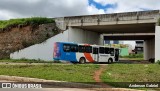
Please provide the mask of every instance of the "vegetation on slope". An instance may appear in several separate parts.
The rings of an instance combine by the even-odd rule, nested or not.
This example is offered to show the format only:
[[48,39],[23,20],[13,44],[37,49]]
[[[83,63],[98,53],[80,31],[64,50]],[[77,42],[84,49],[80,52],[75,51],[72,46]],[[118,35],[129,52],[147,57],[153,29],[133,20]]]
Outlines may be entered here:
[[19,25],[25,25],[23,26],[28,25],[32,25],[37,24],[35,25],[50,23],[54,23],[54,20],[50,18],[40,17],[33,17],[31,18],[22,18],[16,19],[4,20],[0,20],[0,29],[3,29],[11,27],[15,27]]
[[39,17],[33,17],[31,18],[24,18],[16,19],[4,20],[0,20],[0,54],[0,59],[3,58],[9,58],[10,54],[14,52],[25,48],[35,44],[41,43],[55,35],[59,33],[60,30],[59,29],[56,25],[55,22],[55,20],[51,18]]

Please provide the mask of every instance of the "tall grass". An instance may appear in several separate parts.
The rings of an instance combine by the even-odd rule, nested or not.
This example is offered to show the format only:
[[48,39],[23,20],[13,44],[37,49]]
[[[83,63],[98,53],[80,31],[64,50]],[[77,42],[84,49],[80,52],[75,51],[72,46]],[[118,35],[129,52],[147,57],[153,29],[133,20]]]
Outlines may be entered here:
[[[105,70],[103,74],[101,76],[102,81],[107,83],[113,86],[118,87],[122,87],[122,88],[130,86],[126,83],[129,82],[160,82],[160,68],[158,64],[110,64],[112,65],[107,65]],[[157,91],[159,91],[158,89]],[[125,83],[122,83],[123,82]]]
[[4,20],[0,20],[0,29],[6,28],[9,27],[14,27],[18,25],[27,25],[40,24],[53,23],[54,23],[54,20],[50,18],[40,17],[33,17],[31,18],[22,18],[16,19]]
[[127,56],[119,56],[122,58],[143,58],[143,54],[131,54]]
[[0,75],[21,76],[22,77],[28,77],[44,79],[51,80],[67,81],[72,82],[95,82],[93,78],[94,72],[95,70],[99,69],[99,65],[57,65],[46,64],[42,65],[0,65],[0,70],[1,68]]

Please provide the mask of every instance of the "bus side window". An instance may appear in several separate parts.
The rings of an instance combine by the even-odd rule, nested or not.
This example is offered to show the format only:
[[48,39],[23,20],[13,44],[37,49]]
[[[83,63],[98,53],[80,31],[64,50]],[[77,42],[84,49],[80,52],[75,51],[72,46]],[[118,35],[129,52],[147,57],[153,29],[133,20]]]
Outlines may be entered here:
[[83,46],[79,45],[78,51],[83,53],[84,51],[85,53],[85,46]]
[[104,47],[100,47],[99,49],[99,53],[104,54],[105,52]]
[[93,54],[98,54],[98,48],[93,48]]
[[71,52],[78,52],[78,45],[71,45]]
[[110,54],[110,52],[109,48],[105,48],[105,54]]
[[111,56],[114,56],[114,48],[110,48],[110,52]]
[[64,44],[63,47],[64,52],[70,52],[70,45],[68,44]]
[[92,53],[92,47],[90,46],[86,46],[85,48],[85,52],[88,53]]

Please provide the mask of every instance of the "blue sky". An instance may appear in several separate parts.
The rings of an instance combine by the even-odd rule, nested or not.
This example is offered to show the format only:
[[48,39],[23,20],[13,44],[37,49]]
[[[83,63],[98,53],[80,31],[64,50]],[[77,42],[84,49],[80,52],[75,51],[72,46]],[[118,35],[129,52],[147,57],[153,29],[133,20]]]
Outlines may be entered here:
[[117,6],[116,2],[115,4],[109,4],[103,5],[94,1],[95,0],[89,0],[89,5],[93,5],[96,6],[97,9],[104,9],[104,10],[108,8],[116,8]]

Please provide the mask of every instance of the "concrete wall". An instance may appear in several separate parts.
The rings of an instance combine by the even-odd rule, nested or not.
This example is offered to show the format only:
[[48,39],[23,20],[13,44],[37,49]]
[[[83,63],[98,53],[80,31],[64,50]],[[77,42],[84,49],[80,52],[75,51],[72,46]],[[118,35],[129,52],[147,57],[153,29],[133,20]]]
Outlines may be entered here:
[[40,44],[37,44],[24,49],[18,51],[10,54],[10,58],[15,59],[19,59],[23,58],[30,59],[36,59],[49,60],[53,60],[53,46],[54,42],[69,42],[82,43],[97,44],[99,43],[99,39],[100,35],[97,33],[89,31],[87,31],[79,29],[75,29],[70,27],[70,28],[62,33],[59,34],[51,38]]
[[96,44],[100,44],[100,41],[99,43],[100,40],[99,41],[100,38],[100,34],[96,33],[97,32],[88,31],[80,29],[76,29],[76,28],[69,27],[69,29],[68,33],[69,37],[68,38],[70,39],[68,39],[70,42],[81,43]]
[[151,58],[155,58],[155,38],[147,40],[144,40],[144,60],[149,60]]
[[30,59],[36,59],[49,60],[53,60],[53,43],[55,42],[59,42],[57,41],[62,42],[68,42],[67,37],[68,39],[68,31],[64,31],[66,32],[57,35],[47,40],[43,43],[34,45],[24,49],[18,51],[10,54],[10,58],[15,59],[19,59],[23,58]]
[[156,26],[155,35],[155,61],[156,61],[160,60],[160,26]]

